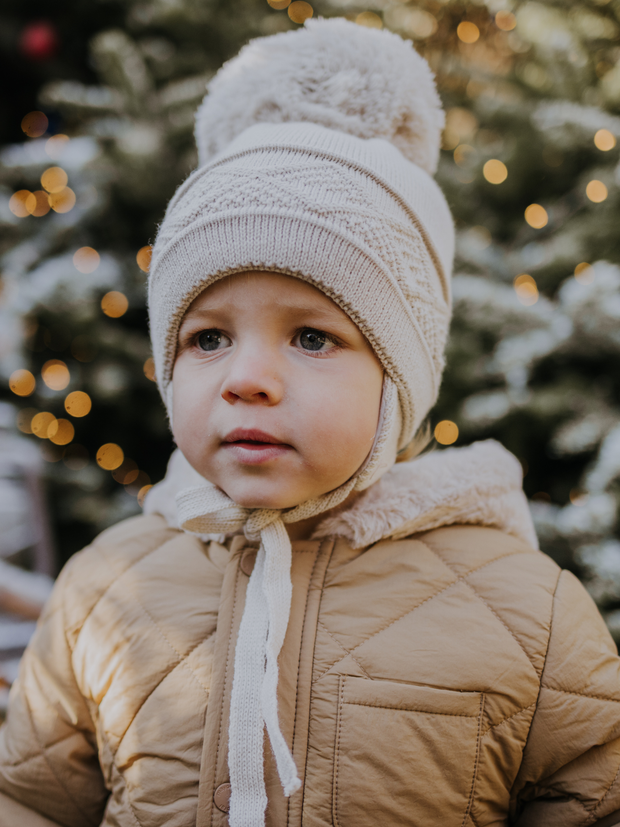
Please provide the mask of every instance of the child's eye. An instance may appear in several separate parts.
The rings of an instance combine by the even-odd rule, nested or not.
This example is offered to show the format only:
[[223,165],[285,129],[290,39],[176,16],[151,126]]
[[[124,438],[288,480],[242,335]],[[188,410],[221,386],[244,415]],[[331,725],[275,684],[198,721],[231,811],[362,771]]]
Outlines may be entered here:
[[333,339],[323,332],[315,329],[304,329],[298,334],[296,343],[300,347],[305,350],[316,352],[325,352],[332,349],[337,346]]
[[215,351],[229,346],[231,342],[229,338],[219,330],[212,329],[201,332],[198,336],[196,341],[200,349],[207,352]]

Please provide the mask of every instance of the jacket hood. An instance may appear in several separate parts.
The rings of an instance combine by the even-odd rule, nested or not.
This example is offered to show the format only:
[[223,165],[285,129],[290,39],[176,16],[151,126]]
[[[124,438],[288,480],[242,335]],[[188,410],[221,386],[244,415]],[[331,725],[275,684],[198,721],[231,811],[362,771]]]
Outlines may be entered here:
[[[351,506],[326,517],[314,532],[314,537],[342,536],[355,548],[360,548],[388,538],[397,539],[443,526],[469,524],[495,527],[538,548],[538,542],[526,499],[522,489],[522,469],[519,461],[496,441],[486,440],[461,448],[453,448],[432,452],[409,462],[394,465],[379,481],[363,492]],[[189,464],[178,448],[171,456],[165,478],[151,489],[145,501],[144,513],[159,513],[172,528],[180,528],[175,499],[176,495],[185,488],[204,484],[204,480]]]

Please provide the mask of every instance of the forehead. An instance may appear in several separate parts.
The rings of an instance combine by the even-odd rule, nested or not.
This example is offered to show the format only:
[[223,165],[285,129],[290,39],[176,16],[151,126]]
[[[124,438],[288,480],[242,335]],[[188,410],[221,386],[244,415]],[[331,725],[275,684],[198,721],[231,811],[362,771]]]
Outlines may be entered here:
[[186,316],[194,313],[245,309],[267,309],[292,312],[311,312],[342,319],[353,324],[341,308],[330,298],[314,286],[298,278],[278,273],[262,271],[247,271],[226,277],[207,287],[192,303],[187,311]]

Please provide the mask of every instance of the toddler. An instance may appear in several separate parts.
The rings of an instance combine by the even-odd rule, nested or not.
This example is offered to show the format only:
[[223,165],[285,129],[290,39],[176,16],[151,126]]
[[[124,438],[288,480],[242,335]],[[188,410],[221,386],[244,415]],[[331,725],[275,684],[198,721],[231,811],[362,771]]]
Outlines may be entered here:
[[149,285],[149,311],[157,377],[177,446],[165,480],[150,491],[143,514],[108,530],[65,566],[23,661],[0,737],[0,827],[509,827],[607,827],[620,822],[620,659],[596,608],[576,579],[538,551],[516,459],[492,440],[418,457],[428,413],[437,398],[449,321],[453,226],[445,200],[434,181],[443,116],[429,67],[408,43],[391,33],[363,28],[343,20],[318,21],[299,30],[254,41],[218,73],[196,118],[200,165],[173,197],[156,239]]

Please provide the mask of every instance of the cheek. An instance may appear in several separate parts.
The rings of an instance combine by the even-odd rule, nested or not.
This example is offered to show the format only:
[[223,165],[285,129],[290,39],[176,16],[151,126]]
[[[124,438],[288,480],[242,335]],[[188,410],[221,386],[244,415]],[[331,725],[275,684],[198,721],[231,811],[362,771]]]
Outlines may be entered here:
[[175,365],[173,373],[172,413],[173,433],[175,441],[185,454],[190,453],[192,446],[197,446],[204,441],[207,430],[204,425],[208,423],[213,402],[213,393],[203,378],[199,382],[192,371],[188,370],[180,359]]

